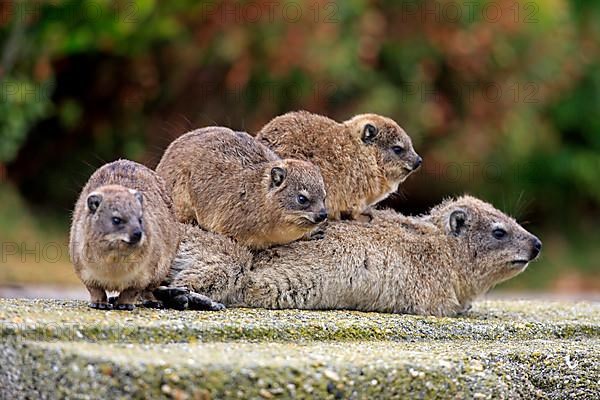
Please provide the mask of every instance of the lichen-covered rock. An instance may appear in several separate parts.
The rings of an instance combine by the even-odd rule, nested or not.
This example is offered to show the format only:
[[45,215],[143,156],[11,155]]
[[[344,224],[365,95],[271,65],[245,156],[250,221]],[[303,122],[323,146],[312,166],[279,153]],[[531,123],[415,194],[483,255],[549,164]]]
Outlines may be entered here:
[[180,399],[239,398],[404,398],[412,396],[419,398],[600,398],[600,303],[523,302],[501,301],[476,303],[472,312],[461,318],[440,318],[342,311],[324,312],[285,310],[232,309],[217,313],[185,311],[139,309],[131,312],[89,310],[83,302],[0,300],[0,398],[173,398]]

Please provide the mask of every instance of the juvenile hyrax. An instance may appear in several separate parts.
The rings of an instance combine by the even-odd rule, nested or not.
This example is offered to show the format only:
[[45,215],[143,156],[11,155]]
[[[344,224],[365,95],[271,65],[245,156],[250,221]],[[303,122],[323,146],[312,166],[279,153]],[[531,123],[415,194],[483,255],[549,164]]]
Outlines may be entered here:
[[374,114],[363,114],[341,123],[320,115],[302,111],[288,113],[273,119],[258,132],[257,138],[281,156],[310,161],[320,167],[326,187],[327,195],[326,203],[330,220],[349,219],[368,220],[370,215],[369,206],[376,204],[398,189],[399,185],[422,164],[422,159],[414,150],[410,138],[400,126],[391,119]]
[[369,224],[354,221],[330,223],[324,240],[298,242],[264,251],[253,256],[226,239],[191,228],[185,234],[169,278],[172,287],[184,287],[229,305],[247,307],[317,309],[345,309],[444,316],[451,316],[467,310],[473,300],[496,284],[519,274],[541,251],[541,241],[512,219],[483,201],[467,196],[440,204],[429,215],[421,217],[406,217],[391,211],[375,211],[373,221]]
[[242,244],[255,249],[266,248],[273,245],[289,243],[312,231],[327,218],[324,183],[318,167],[306,161],[283,159],[246,133],[233,131],[222,127],[209,127],[187,133],[175,140],[167,149],[157,168],[157,173],[165,179],[168,191],[172,192],[176,215],[180,222],[196,222],[204,229],[232,237]]
[[70,255],[77,274],[89,291],[91,299],[90,307],[108,310],[113,307],[107,300],[106,291],[119,291],[114,308],[131,310],[138,299],[154,300],[150,291],[158,286],[167,274],[178,247],[181,233],[171,208],[171,201],[165,190],[163,180],[151,170],[140,164],[125,160],[120,160],[105,165],[95,172],[84,187],[75,207],[70,235]]

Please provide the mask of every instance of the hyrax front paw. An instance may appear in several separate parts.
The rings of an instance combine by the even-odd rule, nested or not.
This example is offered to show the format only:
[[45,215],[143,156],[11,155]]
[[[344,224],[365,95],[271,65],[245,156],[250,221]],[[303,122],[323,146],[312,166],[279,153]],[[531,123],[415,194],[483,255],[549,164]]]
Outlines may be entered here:
[[194,292],[190,292],[190,293],[186,295],[188,299],[189,304],[189,308],[193,310],[214,311],[219,311],[225,309],[225,306],[222,304],[214,301],[208,297]]
[[114,304],[113,307],[115,310],[126,311],[131,311],[135,309],[136,308],[134,304],[126,303],[122,304]]
[[162,309],[166,308],[163,302],[158,300],[144,300],[142,303],[143,307],[147,308],[158,309]]
[[188,289],[184,287],[174,287],[160,286],[153,291],[154,296],[160,301],[166,303],[178,296],[182,295],[186,295],[190,293]]
[[111,310],[113,309],[113,305],[109,303],[105,302],[90,302],[89,305],[90,308],[101,310]]
[[311,232],[308,237],[309,240],[321,240],[325,238],[326,233],[325,228],[326,230],[326,224],[322,226]]
[[225,309],[226,307],[224,304],[216,302],[212,301],[214,302],[211,302],[210,307],[208,310],[209,311],[220,311]]
[[372,209],[371,210],[370,208],[365,210],[360,214],[358,214],[355,218],[356,221],[364,223],[369,223],[371,222],[373,218]]

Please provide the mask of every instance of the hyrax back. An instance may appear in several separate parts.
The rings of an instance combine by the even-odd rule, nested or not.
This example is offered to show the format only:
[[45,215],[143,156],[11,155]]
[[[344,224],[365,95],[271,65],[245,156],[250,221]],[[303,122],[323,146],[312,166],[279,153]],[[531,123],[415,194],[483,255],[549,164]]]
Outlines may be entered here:
[[167,274],[178,247],[181,233],[173,212],[170,197],[165,190],[164,181],[155,172],[140,164],[126,160],[120,160],[104,165],[93,174],[83,189],[75,206],[70,235],[70,255],[77,274],[90,293],[92,308],[112,308],[107,301],[106,291],[120,291],[115,306],[120,309],[131,309],[141,295],[148,300],[152,299],[151,290],[158,286]]
[[242,244],[257,249],[288,243],[300,238],[323,222],[327,216],[324,203],[325,193],[323,180],[317,166],[305,161],[279,158],[276,154],[244,132],[237,132],[221,127],[209,127],[190,132],[175,140],[167,149],[157,168],[157,173],[164,178],[168,189],[172,192],[176,215],[180,222],[196,222],[204,229],[232,237]]
[[422,160],[414,150],[410,138],[400,126],[391,119],[374,114],[363,114],[341,123],[320,115],[300,111],[278,116],[265,125],[257,135],[257,139],[269,147],[282,157],[295,158],[310,161],[319,166],[325,183],[327,194],[326,204],[330,219],[356,219],[371,206],[386,198],[390,194],[396,191],[399,184],[421,165]]
[[374,211],[371,223],[352,221],[330,222],[325,239],[317,241],[302,241],[252,254],[242,249],[235,249],[226,239],[208,235],[197,228],[186,232],[170,275],[172,286],[183,286],[231,306],[273,308],[338,309],[435,315],[453,315],[467,310],[474,299],[494,285],[521,273],[541,251],[541,242],[512,219],[483,201],[466,196],[440,204],[424,217],[406,217],[391,211]]

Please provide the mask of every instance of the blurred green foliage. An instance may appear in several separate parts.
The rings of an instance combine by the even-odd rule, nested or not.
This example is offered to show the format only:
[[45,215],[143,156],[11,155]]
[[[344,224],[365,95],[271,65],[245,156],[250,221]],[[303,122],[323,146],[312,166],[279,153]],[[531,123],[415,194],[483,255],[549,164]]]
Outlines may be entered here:
[[0,33],[2,96],[0,107],[0,168],[3,164],[9,179],[31,203],[65,211],[71,206],[78,191],[94,168],[117,157],[133,158],[153,166],[171,139],[192,128],[218,123],[254,132],[273,116],[290,110],[306,109],[342,120],[360,112],[378,112],[394,118],[408,131],[425,160],[423,172],[406,184],[404,197],[389,203],[403,210],[420,211],[447,195],[466,191],[480,195],[519,218],[550,227],[597,221],[600,207],[600,2],[577,0],[484,0],[472,2],[403,0],[293,1],[92,0],[72,1],[46,1],[0,2]]

